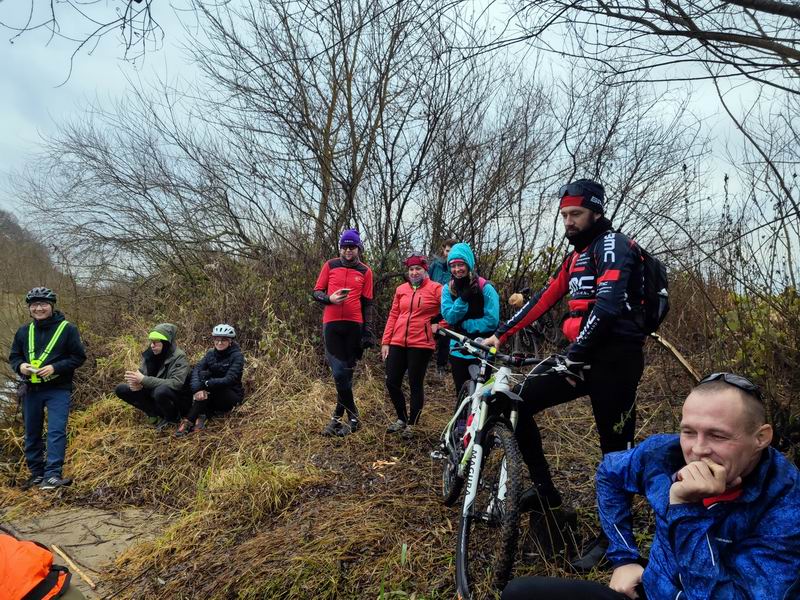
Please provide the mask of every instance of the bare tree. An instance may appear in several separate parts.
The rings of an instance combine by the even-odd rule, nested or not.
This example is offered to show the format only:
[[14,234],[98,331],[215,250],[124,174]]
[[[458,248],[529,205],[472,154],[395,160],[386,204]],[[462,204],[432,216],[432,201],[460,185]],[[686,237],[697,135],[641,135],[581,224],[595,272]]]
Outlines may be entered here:
[[[643,0],[628,2],[597,0],[528,2],[528,0],[512,1],[524,33],[515,39],[535,39],[541,46],[591,62],[599,69],[618,80],[619,75],[642,77],[641,73],[655,72],[654,78],[667,81],[741,77],[800,94],[796,84],[800,69],[800,9],[796,2],[773,0],[726,0],[722,2],[699,0],[680,2],[669,0],[656,4]],[[559,36],[559,46],[551,46],[554,36]],[[494,43],[507,43],[514,40],[501,40]]]
[[103,38],[117,36],[123,48],[123,56],[128,59],[138,58],[161,43],[164,33],[153,13],[154,0],[53,0],[49,2],[42,0],[27,0],[25,10],[20,9],[21,2],[0,2],[0,27],[11,33],[10,43],[14,43],[21,36],[40,31],[45,31],[50,41],[56,38],[72,43],[73,49],[70,59],[71,63],[81,51],[93,51]]

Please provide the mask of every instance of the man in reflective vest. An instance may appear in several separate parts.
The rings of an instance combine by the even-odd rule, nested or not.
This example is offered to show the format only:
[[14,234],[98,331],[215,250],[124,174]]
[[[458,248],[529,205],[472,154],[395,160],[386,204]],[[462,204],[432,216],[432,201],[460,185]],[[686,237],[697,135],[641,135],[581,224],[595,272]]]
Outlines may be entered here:
[[[33,320],[19,328],[13,340],[9,360],[11,368],[24,379],[26,389],[22,397],[25,435],[24,452],[31,475],[22,487],[29,488],[37,485],[43,489],[54,489],[71,483],[70,479],[64,479],[62,471],[66,449],[66,432],[74,371],[84,363],[86,356],[77,327],[66,320],[62,312],[55,310],[56,294],[46,287],[35,287],[26,294],[26,302]],[[42,437],[45,409],[47,413],[46,455]]]

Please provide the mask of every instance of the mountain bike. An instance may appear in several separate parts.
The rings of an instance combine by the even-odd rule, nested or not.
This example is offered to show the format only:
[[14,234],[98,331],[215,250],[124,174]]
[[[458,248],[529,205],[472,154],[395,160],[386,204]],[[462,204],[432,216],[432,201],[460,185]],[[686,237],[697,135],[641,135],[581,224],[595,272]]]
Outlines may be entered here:
[[[552,351],[558,348],[563,340],[560,328],[550,312],[544,314],[534,322],[518,331],[512,340],[513,353],[531,352],[535,355],[542,355],[547,351]],[[526,302],[530,299],[531,291],[527,286],[519,292]]]
[[456,582],[459,598],[466,599],[485,596],[504,587],[511,575],[519,536],[519,503],[522,492],[524,464],[513,432],[518,418],[518,403],[523,400],[511,390],[517,382],[511,368],[539,364],[542,359],[500,354],[493,348],[446,329],[439,329],[440,334],[456,340],[458,351],[480,358],[480,364],[471,367],[472,380],[465,383],[459,395],[457,408],[441,435],[440,447],[431,457],[443,460],[442,485],[442,501],[449,506],[453,506],[466,486],[459,524],[456,554]]

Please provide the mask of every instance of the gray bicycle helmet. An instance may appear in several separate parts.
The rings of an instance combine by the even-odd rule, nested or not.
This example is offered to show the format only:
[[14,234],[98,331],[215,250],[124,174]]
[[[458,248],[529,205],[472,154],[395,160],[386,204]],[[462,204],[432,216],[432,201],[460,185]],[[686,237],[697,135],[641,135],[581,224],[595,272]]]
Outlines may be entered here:
[[57,300],[56,294],[50,289],[46,287],[34,287],[26,294],[25,301],[29,305],[37,301],[43,301],[55,304]]
[[213,328],[212,333],[212,337],[220,337],[235,338],[236,334],[235,330],[231,325],[225,324],[218,324]]

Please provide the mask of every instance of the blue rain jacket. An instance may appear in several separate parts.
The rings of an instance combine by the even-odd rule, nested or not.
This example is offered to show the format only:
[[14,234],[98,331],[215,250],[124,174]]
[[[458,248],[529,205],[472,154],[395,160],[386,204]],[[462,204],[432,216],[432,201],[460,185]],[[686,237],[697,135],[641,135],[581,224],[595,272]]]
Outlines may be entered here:
[[614,566],[634,562],[640,557],[632,529],[630,494],[644,494],[655,513],[656,531],[642,581],[648,600],[728,600],[741,599],[764,600],[787,600],[800,598],[800,471],[773,447],[766,450],[755,470],[744,479],[741,496],[736,500],[718,502],[706,508],[703,503],[669,505],[669,492],[675,473],[685,465],[677,435],[653,435],[634,449],[607,454],[597,473],[596,487],[601,524],[609,540],[607,555]]

